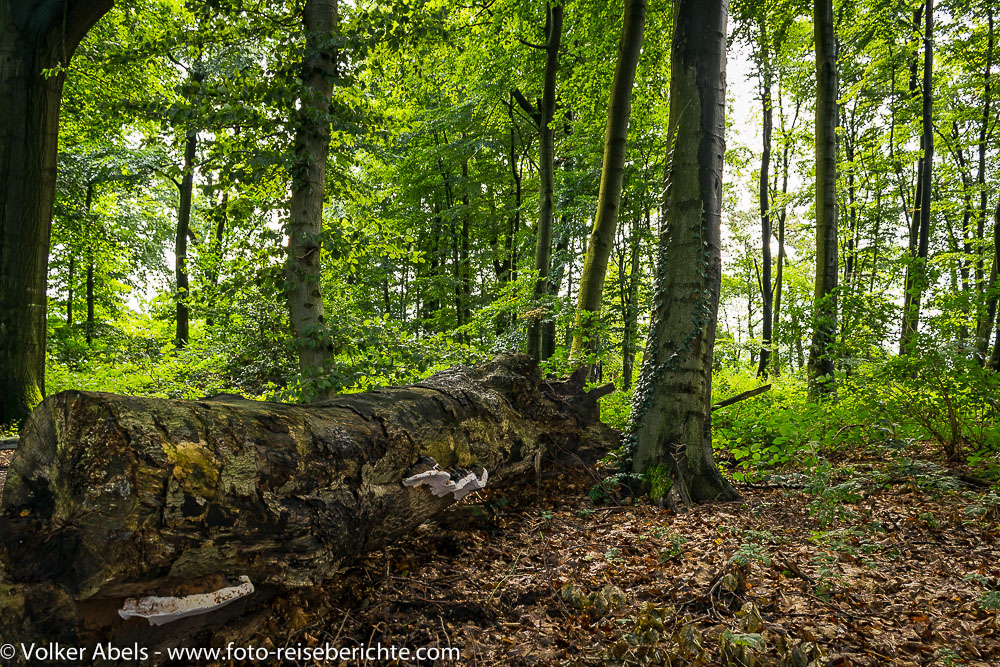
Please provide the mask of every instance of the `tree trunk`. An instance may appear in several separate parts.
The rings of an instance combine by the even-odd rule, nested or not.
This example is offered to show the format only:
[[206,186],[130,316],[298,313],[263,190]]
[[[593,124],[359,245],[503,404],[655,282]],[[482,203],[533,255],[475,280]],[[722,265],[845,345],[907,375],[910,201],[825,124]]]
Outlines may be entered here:
[[[540,179],[539,210],[534,267],[537,276],[532,296],[537,304],[547,296],[550,269],[554,204],[554,132],[550,125],[554,114],[556,102],[556,78],[563,19],[563,4],[547,2],[546,7],[546,57],[542,99],[536,114],[521,96],[518,100],[535,118],[539,135],[539,175]],[[542,358],[544,321],[549,315],[547,306],[539,305],[540,313],[529,321],[527,333],[527,353],[536,360]]]
[[586,354],[597,350],[596,320],[601,310],[604,284],[607,271],[607,266],[617,227],[626,155],[626,144],[631,111],[632,90],[642,43],[646,11],[646,0],[627,0],[625,4],[623,25],[616,68],[610,92],[604,154],[596,216],[581,274],[571,356],[579,360]]
[[626,282],[624,271],[621,271],[621,304],[623,315],[622,355],[622,390],[627,391],[631,388],[634,369],[636,338],[638,327],[638,290],[642,272],[640,264],[641,256],[642,235],[650,229],[649,208],[643,197],[643,210],[637,211],[636,216],[643,216],[646,225],[640,228],[638,219],[634,220],[629,239],[629,264],[628,277]]
[[43,397],[46,332],[46,288],[51,221],[55,190],[59,105],[65,75],[44,76],[42,71],[61,64],[67,66],[72,53],[89,28],[112,7],[112,0],[69,0],[57,3],[28,0],[0,0],[0,97],[3,101],[3,111],[0,115],[0,424],[12,424],[22,420]]
[[296,164],[292,174],[292,190],[289,203],[288,242],[286,268],[289,310],[298,351],[300,372],[305,375],[316,375],[329,364],[334,354],[326,330],[323,299],[320,287],[323,207],[325,195],[326,165],[330,142],[329,112],[332,99],[333,80],[337,73],[337,52],[331,44],[338,21],[337,0],[306,0],[303,12],[303,27],[306,34],[306,54],[302,69],[303,92],[300,101],[295,140]]
[[[759,198],[762,240],[761,294],[762,302],[762,340],[757,371],[757,377],[766,377],[772,346],[773,306],[771,238],[772,232],[772,224],[770,208],[769,175],[773,118],[771,99],[771,76],[768,67],[765,63],[764,67],[762,93],[763,115],[763,147],[759,180]],[[765,53],[764,58],[770,57]]]
[[673,149],[668,169],[664,219],[660,230],[654,303],[650,331],[634,401],[631,439],[633,472],[644,475],[652,496],[661,501],[667,490],[662,481],[672,479],[672,487],[683,501],[727,500],[740,498],[713,461],[710,430],[712,366],[721,279],[721,217],[722,175],[725,146],[725,81],[727,0],[679,0],[675,5],[671,65],[670,104],[668,133]]
[[[224,241],[229,215],[229,191],[224,191],[217,209],[213,213],[215,223],[211,244],[211,262],[207,277],[207,282],[211,286],[213,303],[219,299],[217,290],[224,257]],[[206,325],[211,328],[214,324],[218,309],[213,305],[209,308],[206,318]]]
[[[981,361],[986,362],[990,333],[997,313],[997,291],[998,267],[1000,267],[1000,199],[994,210],[993,230],[994,242],[994,255],[990,272],[988,286],[992,293],[987,292],[986,314],[983,325],[977,328],[977,344],[982,346],[977,348]],[[994,346],[993,356],[999,353]],[[990,366],[995,366],[991,360]]]
[[[837,109],[838,85],[832,0],[814,0],[814,25],[816,49],[817,91],[816,116],[816,266],[812,342],[809,355],[810,388],[813,393],[833,391],[833,346],[836,339],[837,317],[836,291],[838,278],[838,223],[836,190],[837,170]],[[817,381],[824,377],[830,381],[823,383]]]
[[[220,575],[247,576],[254,585],[284,589],[315,584],[336,575],[341,567],[367,552],[392,543],[470,491],[529,475],[546,455],[561,447],[617,446],[617,434],[597,420],[596,398],[606,390],[583,394],[583,374],[562,383],[544,381],[530,357],[504,356],[476,368],[454,367],[415,385],[344,396],[307,406],[264,403],[224,395],[200,401],[176,401],[73,391],[48,398],[33,414],[11,467],[0,510],[1,555],[8,586],[50,585],[75,601],[117,610],[124,596],[170,595],[208,583]],[[101,631],[115,632],[121,621]]]
[[85,341],[88,346],[92,346],[96,322],[95,321],[95,263],[93,255],[93,249],[89,247],[87,255],[88,259],[86,275],[86,302],[87,316],[85,328]]
[[68,329],[72,330],[74,321],[73,304],[75,296],[74,292],[75,270],[75,258],[72,254],[69,259],[68,274],[68,278],[67,283],[68,289],[66,309],[66,317]]
[[[977,180],[980,190],[980,203],[977,224],[978,237],[982,243],[985,239],[985,220],[988,209],[988,191],[986,187],[986,158],[991,110],[992,89],[990,77],[993,63],[994,35],[994,21],[992,5],[987,5],[989,31],[986,62],[983,78],[984,82],[984,109],[980,127],[978,153],[978,169]],[[976,350],[980,360],[985,360],[997,305],[996,283],[1000,248],[996,247],[988,281],[983,284],[983,267],[981,244],[977,254],[976,275],[981,284],[977,285],[981,300],[985,298],[985,308],[980,304],[976,335]],[[996,228],[1000,222],[997,218],[1000,213],[1000,201],[998,201],[998,208],[994,218],[994,236],[1000,236],[1000,230]]]
[[[780,330],[781,302],[783,285],[784,267],[786,260],[785,237],[785,225],[787,217],[787,199],[790,158],[789,154],[791,141],[790,135],[796,126],[802,101],[797,100],[794,116],[790,128],[786,132],[784,126],[784,114],[780,115],[782,122],[782,140],[784,144],[782,150],[782,205],[778,215],[778,264],[776,272],[775,292],[773,309],[772,340],[776,339],[777,334]],[[773,360],[773,372],[776,377],[781,375],[781,357],[775,344]],[[779,104],[781,100],[779,82]]]
[[[179,194],[179,203],[177,225],[175,239],[175,346],[179,348],[185,347],[189,340],[189,276],[187,267],[188,239],[190,232],[191,215],[194,185],[194,176],[198,134],[197,129],[191,129],[186,134],[183,173],[181,182],[178,186]],[[194,76],[195,81],[200,81],[200,77]]]
[[[464,208],[461,229],[461,241],[459,257],[459,267],[461,299],[459,317],[462,324],[468,324],[471,319],[471,290],[470,239],[471,212],[469,192],[469,183],[468,160],[464,160],[462,166],[462,200]],[[463,342],[469,343],[468,333],[463,332],[458,335]]]
[[905,285],[905,296],[900,349],[900,354],[913,353],[918,329],[922,295],[927,286],[927,272],[926,261],[928,256],[932,173],[934,145],[933,124],[933,50],[932,46],[933,28],[933,0],[926,0],[924,11],[924,57],[922,103],[922,128],[920,170],[917,186],[917,206],[911,226],[911,239],[916,238],[915,255],[911,253]]
[[[554,247],[554,260],[550,269],[549,278],[547,282],[547,297],[551,304],[558,299],[567,266],[566,258],[570,242],[570,230],[572,223],[564,214],[561,225],[563,232]],[[556,317],[548,316],[541,322],[541,339],[540,358],[544,360],[549,359],[554,354],[556,346]]]

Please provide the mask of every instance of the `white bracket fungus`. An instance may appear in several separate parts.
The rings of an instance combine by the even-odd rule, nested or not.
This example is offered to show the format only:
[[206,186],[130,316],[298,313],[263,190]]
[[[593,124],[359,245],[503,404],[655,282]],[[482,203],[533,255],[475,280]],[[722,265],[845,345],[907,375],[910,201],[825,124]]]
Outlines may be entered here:
[[456,501],[475,490],[485,488],[488,477],[488,471],[484,468],[481,476],[477,476],[473,471],[456,471],[457,478],[453,479],[452,473],[440,469],[439,465],[435,463],[433,468],[404,479],[403,485],[409,487],[424,485],[430,487],[431,493],[437,497],[442,497],[450,493]]
[[127,599],[118,613],[124,619],[136,617],[147,619],[151,625],[158,626],[184,618],[214,611],[254,592],[254,588],[249,578],[241,575],[239,585],[220,589],[213,592],[196,594],[180,597],[169,597],[151,596]]

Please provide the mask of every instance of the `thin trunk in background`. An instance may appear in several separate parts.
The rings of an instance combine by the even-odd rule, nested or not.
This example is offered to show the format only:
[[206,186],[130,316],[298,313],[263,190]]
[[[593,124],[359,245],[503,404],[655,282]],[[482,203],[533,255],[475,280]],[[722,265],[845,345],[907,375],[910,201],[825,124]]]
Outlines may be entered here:
[[[773,306],[771,236],[772,232],[772,225],[769,190],[773,115],[771,96],[772,77],[769,64],[765,62],[762,66],[762,83],[761,96],[763,116],[763,143],[759,183],[759,201],[762,239],[761,244],[762,254],[761,277],[762,319],[762,338],[757,371],[757,377],[767,377],[773,334]],[[765,50],[764,59],[770,58]],[[761,42],[766,42],[766,38],[762,36]]]
[[816,214],[816,265],[813,312],[813,333],[809,356],[810,391],[814,394],[833,391],[834,352],[837,324],[838,241],[837,227],[838,223],[836,190],[837,170],[837,108],[838,86],[832,0],[814,0],[814,25],[816,52],[817,89],[815,142],[816,164],[815,208]]
[[[776,275],[772,331],[772,340],[780,329],[781,300],[783,287],[784,267],[786,259],[785,236],[785,225],[787,217],[787,201],[790,157],[789,153],[791,144],[790,134],[796,127],[802,101],[797,100],[794,116],[790,128],[786,131],[784,127],[784,114],[780,115],[782,123],[782,204],[778,214],[778,263]],[[776,345],[773,361],[773,374],[778,377],[781,373],[781,359]],[[779,104],[781,98],[779,86]]]
[[646,11],[646,0],[626,0],[616,68],[610,92],[601,178],[596,215],[581,275],[571,356],[581,361],[585,354],[595,352],[597,348],[597,319],[600,314],[608,262],[617,228],[626,155],[626,144],[631,111],[632,92],[644,31]]
[[536,275],[533,297],[540,310],[529,322],[527,330],[527,353],[535,359],[543,359],[544,320],[552,316],[546,305],[542,304],[549,292],[549,276],[551,264],[553,215],[554,209],[554,130],[550,127],[556,104],[555,90],[563,23],[563,4],[547,2],[545,31],[546,37],[545,51],[546,55],[542,98],[538,108],[534,110],[521,93],[514,91],[516,100],[535,120],[539,135],[539,211],[537,228],[534,267]]
[[[980,243],[977,253],[976,265],[977,289],[981,299],[985,299],[985,307],[980,306],[976,330],[976,349],[979,359],[985,360],[997,307],[997,275],[1000,258],[1000,245],[995,245],[995,249],[988,280],[984,282],[983,271],[983,245],[985,241],[985,221],[988,209],[988,190],[986,186],[986,156],[988,144],[992,96],[991,73],[995,40],[993,6],[988,3],[988,39],[986,61],[983,75],[984,93],[984,105],[979,134],[977,183],[979,187],[980,202],[977,220],[977,237]],[[1000,229],[996,228],[1000,220],[994,215],[994,238],[1000,238]]]
[[[175,240],[175,346],[179,348],[185,347],[189,341],[189,277],[187,268],[188,240],[191,233],[191,214],[194,184],[195,159],[197,150],[198,134],[197,130],[193,129],[186,133],[182,181],[178,184],[179,194],[179,204]],[[201,81],[196,74],[194,80]]]
[[927,0],[924,9],[924,57],[922,99],[922,135],[921,142],[922,156],[919,163],[916,204],[910,234],[910,246],[911,250],[905,281],[903,318],[900,345],[900,354],[913,353],[919,324],[922,295],[927,286],[927,269],[926,264],[929,248],[929,235],[932,173],[934,146],[933,123],[933,90],[932,83],[933,61],[933,0]]

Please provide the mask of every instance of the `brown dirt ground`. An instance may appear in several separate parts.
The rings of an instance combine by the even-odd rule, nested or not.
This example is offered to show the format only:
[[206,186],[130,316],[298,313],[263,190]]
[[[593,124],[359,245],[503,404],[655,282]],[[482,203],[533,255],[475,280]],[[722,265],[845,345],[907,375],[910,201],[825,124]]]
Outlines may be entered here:
[[0,494],[1,494],[6,481],[7,471],[14,453],[12,450],[0,450]]

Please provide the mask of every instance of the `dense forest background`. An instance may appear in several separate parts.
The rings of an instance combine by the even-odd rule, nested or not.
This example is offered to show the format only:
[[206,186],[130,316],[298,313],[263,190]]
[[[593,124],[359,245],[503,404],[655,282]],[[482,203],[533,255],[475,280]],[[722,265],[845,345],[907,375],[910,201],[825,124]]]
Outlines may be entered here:
[[[560,6],[560,35],[554,35],[551,7],[500,0],[467,6],[448,2],[344,5],[332,43],[307,45],[297,3],[122,2],[90,32],[68,68],[61,119],[58,187],[49,270],[47,393],[76,388],[191,398],[222,391],[292,402],[414,380],[442,367],[528,346],[530,333],[547,372],[568,369],[583,261],[598,203],[609,95],[617,59],[623,5],[568,1]],[[740,462],[780,463],[808,444],[911,436],[938,442],[951,458],[996,447],[994,380],[998,224],[994,9],[989,2],[902,3],[837,2],[833,12],[839,75],[836,196],[839,255],[833,376],[819,375],[838,395],[807,393],[807,363],[815,313],[815,71],[811,7],[799,1],[732,3],[723,236],[723,275],[712,390],[721,398],[755,386],[767,375],[775,388],[746,409],[715,420],[715,446]],[[659,226],[664,204],[672,8],[649,6],[632,97],[622,190],[592,358],[596,380],[614,381],[620,390],[604,400],[606,420],[624,426],[649,324]],[[287,307],[289,195],[296,178],[295,132],[303,124],[301,64],[312,48],[334,53],[331,129],[320,245],[323,319],[295,335]],[[557,39],[551,132],[553,181],[548,277],[539,281],[540,120],[552,37]],[[324,370],[297,363],[303,348],[320,349]]]

